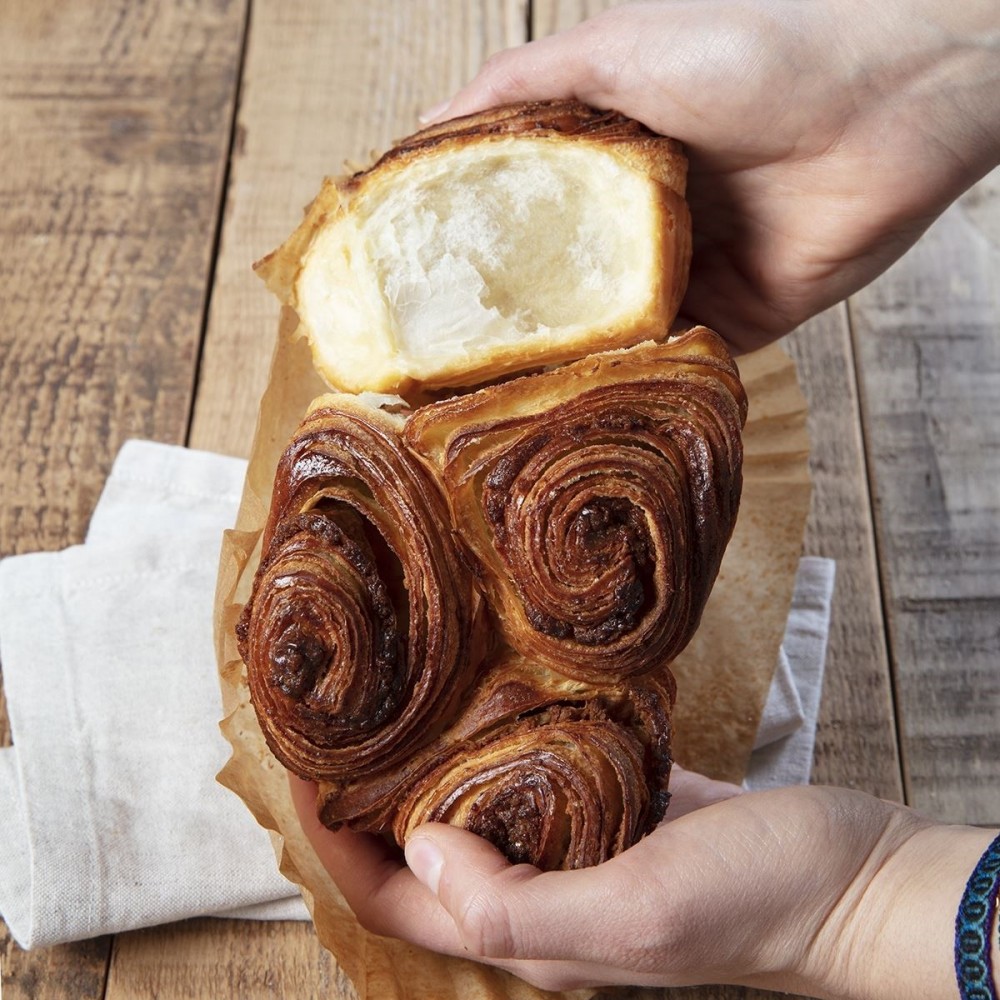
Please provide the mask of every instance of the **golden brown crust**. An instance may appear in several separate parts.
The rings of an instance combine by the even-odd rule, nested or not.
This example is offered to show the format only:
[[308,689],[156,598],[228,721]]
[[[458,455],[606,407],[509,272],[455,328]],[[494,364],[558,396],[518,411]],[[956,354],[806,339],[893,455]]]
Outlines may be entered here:
[[392,834],[401,845],[412,828],[430,819],[458,823],[489,838],[512,858],[551,868],[591,866],[625,849],[655,826],[666,807],[674,682],[665,666],[636,681],[605,679],[596,685],[501,649],[483,633],[482,600],[456,544],[447,503],[433,471],[402,439],[403,418],[347,395],[328,395],[316,401],[280,461],[252,594],[236,629],[258,720],[273,753],[288,769],[320,785],[320,814],[325,824]]
[[506,105],[432,125],[399,142],[371,167],[354,174],[341,185],[346,191],[359,186],[368,174],[416,157],[437,146],[450,143],[459,146],[469,142],[516,136],[528,136],[559,141],[566,139],[583,140],[611,147],[622,157],[649,174],[679,196],[684,197],[686,182],[686,159],[681,145],[677,140],[654,133],[641,123],[613,110],[603,111],[574,100],[523,102]]
[[548,373],[519,379],[420,409],[406,422],[405,439],[440,470],[459,532],[479,563],[479,579],[505,641],[528,658],[585,681],[614,681],[667,664],[686,646],[698,624],[735,523],[741,486],[741,433],[747,406],[736,368],[718,337],[704,328],[696,328],[664,345],[651,344],[596,356]]
[[[407,413],[388,400],[331,394],[317,400],[280,461],[259,571],[237,631],[258,718],[274,754],[295,773],[319,781],[322,822],[393,835],[399,844],[423,821],[449,821],[486,836],[511,858],[551,869],[596,864],[628,847],[655,826],[666,807],[674,684],[668,665],[695,629],[732,529],[739,498],[742,425],[747,405],[735,366],[715,334],[698,327],[669,342],[611,352]],[[482,593],[506,646],[482,634]]]

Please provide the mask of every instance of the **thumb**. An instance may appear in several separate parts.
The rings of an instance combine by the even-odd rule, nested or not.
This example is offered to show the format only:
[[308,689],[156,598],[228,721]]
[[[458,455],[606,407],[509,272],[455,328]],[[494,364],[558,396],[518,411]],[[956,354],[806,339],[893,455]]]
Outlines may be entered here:
[[467,831],[443,824],[425,824],[412,833],[405,846],[406,860],[415,877],[434,893],[454,922],[458,936],[470,957],[495,960],[532,960],[537,959],[600,962],[613,957],[621,942],[642,917],[639,897],[643,887],[629,884],[628,870],[620,871],[613,861],[592,868],[544,873],[529,864],[513,865],[487,841]]
[[463,944],[473,955],[484,958],[525,958],[523,932],[519,926],[516,899],[522,886],[540,877],[542,872],[528,865],[514,866],[489,842],[464,830],[443,824],[425,824],[406,841],[405,852],[407,863],[416,878],[435,894],[454,921]]

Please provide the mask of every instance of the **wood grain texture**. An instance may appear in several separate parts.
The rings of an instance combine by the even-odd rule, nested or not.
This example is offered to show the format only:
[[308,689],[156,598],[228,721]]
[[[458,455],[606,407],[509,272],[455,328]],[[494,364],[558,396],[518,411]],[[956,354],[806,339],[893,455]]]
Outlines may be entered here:
[[248,454],[259,400],[264,387],[278,318],[278,304],[251,270],[251,264],[290,235],[326,175],[344,173],[345,161],[363,163],[418,127],[418,114],[458,88],[492,52],[525,40],[525,0],[469,3],[465,0],[431,0],[317,4],[268,2],[254,3],[221,251],[212,298],[208,330],[190,445],[237,455]]
[[629,0],[533,0],[531,12],[532,38],[539,38],[565,30],[603,11],[629,2]]
[[102,1000],[112,940],[106,937],[26,953],[20,950],[4,929],[0,954],[2,966],[2,989],[4,1000],[61,1000],[66,997],[75,1000]]
[[[0,404],[0,553],[58,548],[79,541],[118,446],[130,435],[181,442],[186,429],[230,130],[242,20],[241,3],[190,4],[163,0],[146,4],[9,0],[0,6]],[[3,962],[5,997],[103,997],[110,938],[24,954],[3,931]],[[9,739],[4,711],[0,737]]]
[[852,345],[845,306],[838,306],[812,319],[787,338],[786,344],[797,363],[800,380],[809,404],[810,464],[814,488],[803,553],[835,559],[837,566],[831,624],[814,758],[813,782],[852,787],[885,798],[902,801],[903,788],[895,728],[892,686],[881,600]]
[[241,21],[239,4],[173,4],[17,2],[3,4],[0,20],[0,283],[3,304],[0,352],[0,552],[56,548],[80,539],[117,447],[129,435],[182,441],[189,407],[219,195],[227,151]]
[[238,998],[242,1000],[330,1000],[354,997],[353,991],[330,954],[309,941],[314,937],[311,924],[288,922],[247,922],[206,918],[120,935],[116,938],[106,996],[142,1000],[205,1000],[209,998]]
[[884,592],[895,672],[909,801],[942,820],[1000,824],[1000,407],[1000,174],[998,170],[970,191],[935,224],[912,251],[851,303],[876,512]]

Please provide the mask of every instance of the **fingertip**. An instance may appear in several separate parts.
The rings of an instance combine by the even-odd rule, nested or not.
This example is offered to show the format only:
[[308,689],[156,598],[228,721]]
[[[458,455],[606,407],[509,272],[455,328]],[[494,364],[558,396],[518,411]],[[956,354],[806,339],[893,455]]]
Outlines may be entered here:
[[434,105],[418,115],[418,121],[424,126],[436,123],[446,118],[448,110],[453,100],[449,98]]
[[572,31],[549,36],[499,51],[486,60],[477,74],[448,101],[425,112],[420,119],[425,124],[433,124],[445,119],[465,116],[510,103],[546,100],[576,99],[595,104],[595,82],[588,51],[580,50],[573,40]]
[[519,887],[541,873],[530,865],[514,865],[489,841],[463,828],[439,823],[429,823],[417,828],[406,841],[406,857],[412,873],[435,897],[445,912],[449,914],[464,954],[479,960],[491,961],[521,959],[523,947],[516,931],[516,919],[508,907],[518,905]]
[[438,822],[429,822],[417,827],[407,838],[405,852],[408,859],[412,850],[420,855],[419,864],[432,857],[439,855],[454,865],[472,866],[479,870],[498,871],[512,866],[510,861],[489,841],[462,827]]
[[441,873],[444,862],[444,856],[440,848],[431,836],[423,835],[416,835],[407,840],[404,851],[407,864],[417,879],[437,896]]

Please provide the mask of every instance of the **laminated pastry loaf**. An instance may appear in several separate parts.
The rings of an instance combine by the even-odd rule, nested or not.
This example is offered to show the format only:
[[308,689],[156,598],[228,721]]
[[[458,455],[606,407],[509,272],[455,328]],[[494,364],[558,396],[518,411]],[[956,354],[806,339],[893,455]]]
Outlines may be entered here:
[[685,289],[692,242],[685,198],[686,160],[679,144],[624,116],[566,101],[514,105],[427,128],[394,147],[370,168],[345,179],[327,179],[298,228],[282,246],[257,264],[258,274],[299,319],[300,333],[309,339],[316,368],[332,386],[348,392],[373,391],[407,394],[416,387],[471,386],[517,372],[667,335]]
[[295,774],[319,783],[319,812],[325,824],[391,834],[401,845],[412,828],[427,819],[457,823],[489,838],[512,859],[552,868],[593,865],[627,848],[659,822],[667,805],[674,682],[668,665],[696,628],[736,517],[746,401],[733,364],[716,334],[698,327],[663,344],[642,344],[412,410],[383,396],[332,394],[317,399],[280,461],[253,590],[239,623],[238,636],[257,716],[274,755]]
[[515,106],[426,129],[347,181],[328,182],[294,235],[259,268],[298,319],[297,334],[308,337],[316,367],[334,391],[315,400],[278,464],[256,576],[236,630],[253,704],[268,746],[286,768],[318,785],[317,809],[325,825],[380,833],[400,843],[428,819],[458,824],[491,840],[512,860],[554,869],[594,865],[628,848],[660,821],[667,805],[675,683],[669,665],[696,631],[735,523],[739,503],[746,399],[736,366],[718,335],[702,327],[669,335],[687,275],[691,233],[683,200],[684,160],[678,145],[615,113],[560,102]]

